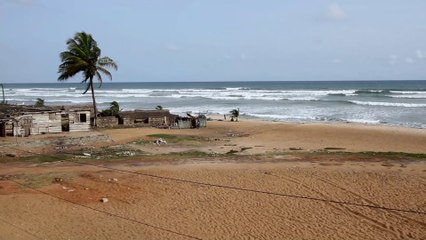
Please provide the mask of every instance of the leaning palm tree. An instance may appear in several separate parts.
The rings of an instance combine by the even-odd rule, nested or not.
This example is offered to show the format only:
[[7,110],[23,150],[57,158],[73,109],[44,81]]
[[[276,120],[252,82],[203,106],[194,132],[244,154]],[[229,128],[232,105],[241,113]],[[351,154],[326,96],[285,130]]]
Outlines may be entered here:
[[58,72],[60,75],[57,81],[64,81],[80,72],[83,74],[83,79],[81,83],[87,83],[86,90],[82,93],[85,94],[90,89],[91,91],[93,104],[94,118],[94,125],[96,128],[97,110],[93,84],[93,79],[95,75],[99,82],[99,88],[102,84],[102,80],[101,73],[107,75],[112,81],[112,74],[105,68],[111,67],[116,70],[118,68],[116,63],[109,57],[100,57],[101,51],[96,42],[91,35],[84,32],[77,32],[74,36],[66,42],[68,50],[60,53],[61,62]]
[[120,112],[120,107],[118,102],[116,101],[114,101],[110,103],[110,107],[111,113],[114,117],[116,115]]
[[235,109],[234,109],[230,111],[231,117],[232,117],[231,121],[233,121],[234,117],[236,119],[234,120],[238,122],[238,118],[240,114],[240,112],[239,108]]

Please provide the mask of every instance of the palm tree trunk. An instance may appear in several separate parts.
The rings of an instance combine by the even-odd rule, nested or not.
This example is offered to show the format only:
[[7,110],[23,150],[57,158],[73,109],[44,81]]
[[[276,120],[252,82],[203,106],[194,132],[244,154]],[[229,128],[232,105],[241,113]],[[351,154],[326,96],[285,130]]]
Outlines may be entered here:
[[97,125],[97,110],[95,97],[93,85],[93,76],[90,77],[90,82],[89,82],[91,90],[93,104],[94,116],[94,123],[93,125],[96,129]]

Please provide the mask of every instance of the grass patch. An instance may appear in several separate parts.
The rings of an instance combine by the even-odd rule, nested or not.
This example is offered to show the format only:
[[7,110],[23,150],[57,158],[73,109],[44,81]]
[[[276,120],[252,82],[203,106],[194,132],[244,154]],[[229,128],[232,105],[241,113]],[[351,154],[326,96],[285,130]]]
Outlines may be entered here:
[[241,150],[240,151],[242,152],[246,150],[252,149],[252,147],[241,147]]
[[345,150],[345,148],[337,147],[328,147],[324,148],[324,150]]
[[410,158],[426,160],[426,154],[418,153],[414,153],[396,152],[361,152],[359,153],[367,156],[378,157],[398,158]]
[[308,151],[299,151],[289,152],[285,151],[269,152],[260,155],[268,157],[272,157],[276,156],[287,155],[296,156],[303,159],[314,159],[320,157],[336,157],[343,160],[347,159],[356,160],[356,159],[363,160],[369,160],[367,159],[376,160],[397,160],[395,161],[404,160],[409,160],[407,161],[416,160],[426,160],[426,154],[418,153],[393,152],[372,152],[368,151],[364,152],[356,152],[336,151],[321,150],[312,152]]
[[131,144],[143,145],[152,144],[153,144],[153,141],[148,140],[144,139],[139,139],[139,140],[131,142]]
[[91,148],[83,148],[78,151],[72,153],[73,159],[90,160],[112,160],[131,159],[139,156],[144,155],[144,152],[140,150],[131,148],[124,145],[115,145],[117,146],[102,147],[97,149]]
[[36,188],[41,188],[53,184],[55,180],[55,178],[60,178],[64,180],[65,181],[70,181],[74,179],[75,178],[75,174],[69,173],[44,173],[46,174],[30,175],[23,175],[19,177],[19,178],[24,180],[23,187],[31,188],[38,189]]
[[232,149],[230,150],[225,154],[230,155],[231,155],[239,152],[240,151]]
[[187,141],[203,141],[204,139],[200,137],[196,136],[184,135],[180,135],[162,134],[150,134],[152,135],[147,135],[148,137],[153,138],[161,138],[169,143],[175,143]]
[[189,150],[191,151],[175,152],[174,152],[166,154],[165,155],[173,157],[177,157],[194,158],[200,158],[213,157],[213,155],[209,153],[204,152],[195,150]]
[[49,162],[53,162],[70,159],[71,158],[70,155],[62,154],[53,154],[49,155],[34,155],[22,157],[10,158],[5,161],[10,162],[31,162],[40,163]]

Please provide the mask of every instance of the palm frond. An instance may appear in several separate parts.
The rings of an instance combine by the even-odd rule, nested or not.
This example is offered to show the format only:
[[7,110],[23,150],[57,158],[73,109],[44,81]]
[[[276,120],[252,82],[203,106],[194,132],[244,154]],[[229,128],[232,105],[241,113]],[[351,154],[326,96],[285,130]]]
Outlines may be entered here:
[[75,58],[77,59],[72,59],[65,61],[61,64],[59,66],[58,73],[60,73],[58,80],[65,80],[77,74],[78,72],[83,71],[87,68],[88,65],[87,62],[80,60],[82,59]]
[[101,74],[100,75],[99,71],[96,71],[95,75],[96,75],[100,84],[99,84],[98,88],[100,88],[102,86],[103,82]]
[[101,72],[110,78],[111,81],[112,79],[112,74],[106,69],[100,66],[99,67],[98,65],[97,70]]
[[82,47],[80,43],[75,39],[69,39],[67,42],[67,48],[69,52],[74,54],[83,58],[86,58],[87,54],[87,53]]
[[[91,85],[91,81],[90,80],[87,84],[87,86],[85,90],[82,94],[86,94],[88,90],[89,90]],[[85,83],[87,80],[89,79],[85,79]]]
[[111,67],[116,70],[118,69],[118,66],[111,58],[107,57],[103,57],[98,60],[97,64],[104,67]]

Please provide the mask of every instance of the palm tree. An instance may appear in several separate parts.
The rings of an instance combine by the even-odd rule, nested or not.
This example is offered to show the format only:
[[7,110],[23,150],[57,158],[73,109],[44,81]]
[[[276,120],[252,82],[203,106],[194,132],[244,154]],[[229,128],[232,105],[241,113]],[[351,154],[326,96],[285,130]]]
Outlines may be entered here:
[[239,108],[235,109],[234,109],[230,111],[230,113],[232,117],[231,121],[233,121],[234,117],[235,119],[238,123],[238,118],[240,114],[240,112]]
[[35,107],[44,107],[45,105],[45,100],[41,98],[37,98],[35,105]]
[[110,103],[110,109],[112,116],[113,116],[117,115],[120,111],[119,103],[115,101],[114,101]]
[[104,109],[106,110],[101,111],[100,115],[104,117],[107,116],[114,116],[118,115],[118,114],[120,111],[119,103],[115,101],[114,101],[110,103],[110,108],[108,109]]
[[60,75],[57,81],[64,81],[80,72],[83,74],[83,81],[80,83],[87,83],[86,90],[82,93],[85,94],[90,89],[91,91],[93,104],[94,118],[94,126],[96,127],[97,112],[96,103],[93,85],[93,78],[96,76],[99,82],[99,88],[102,84],[102,78],[100,73],[107,75],[112,81],[112,75],[106,68],[112,67],[113,69],[117,70],[117,65],[110,57],[100,57],[101,51],[96,42],[91,35],[84,32],[77,32],[74,36],[74,38],[68,39],[66,43],[68,50],[60,53],[61,62],[58,72]]

